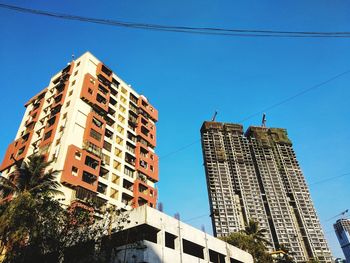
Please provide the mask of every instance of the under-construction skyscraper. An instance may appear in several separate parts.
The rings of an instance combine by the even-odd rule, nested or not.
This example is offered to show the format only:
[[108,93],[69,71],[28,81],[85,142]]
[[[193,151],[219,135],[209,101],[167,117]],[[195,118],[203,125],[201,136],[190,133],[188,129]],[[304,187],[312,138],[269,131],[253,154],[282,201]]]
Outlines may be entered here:
[[338,220],[337,220],[335,224],[333,225],[339,242],[346,258],[346,262],[350,262],[350,219],[343,218]]
[[303,175],[297,160],[290,140],[285,129],[260,127],[251,127],[244,133],[242,125],[214,122],[204,122],[201,129],[202,145],[213,227],[215,236],[224,236],[242,229],[250,218],[259,222],[260,227],[268,230],[267,238],[272,243],[271,250],[276,250],[282,245],[287,247],[296,262],[304,262],[310,259],[317,259],[321,262],[331,262],[331,254],[324,236]]

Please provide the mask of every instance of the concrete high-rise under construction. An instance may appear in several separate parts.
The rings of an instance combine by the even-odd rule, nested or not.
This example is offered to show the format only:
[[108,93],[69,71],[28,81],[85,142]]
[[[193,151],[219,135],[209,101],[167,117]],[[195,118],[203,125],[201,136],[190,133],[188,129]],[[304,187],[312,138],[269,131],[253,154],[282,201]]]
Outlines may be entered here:
[[350,219],[343,218],[338,220],[337,220],[335,224],[333,225],[334,227],[335,232],[344,254],[346,259],[346,262],[350,262]]
[[152,207],[156,207],[157,193],[155,184],[158,180],[158,158],[154,150],[156,143],[156,128],[155,124],[158,118],[158,112],[143,95],[139,94],[121,79],[110,69],[90,53],[87,52],[80,57],[72,61],[68,65],[53,76],[46,87],[25,104],[26,110],[14,141],[10,144],[0,167],[3,177],[12,178],[16,169],[15,162],[20,163],[32,154],[40,154],[46,156],[47,161],[52,161],[50,168],[59,171],[57,179],[61,184],[61,190],[64,194],[64,204],[68,206],[78,206],[83,207],[94,202],[97,211],[103,211],[106,205],[128,209],[146,204]]
[[213,228],[215,236],[224,236],[243,229],[248,219],[253,219],[259,223],[260,227],[268,230],[266,237],[271,243],[270,251],[276,250],[282,245],[288,248],[291,255],[296,262],[305,262],[311,259],[316,259],[322,262],[332,262],[331,254],[326,241],[318,218],[310,196],[309,190],[297,160],[290,140],[285,129],[260,127],[251,127],[244,133],[242,125],[237,124],[214,122],[204,122],[201,129],[202,146]]

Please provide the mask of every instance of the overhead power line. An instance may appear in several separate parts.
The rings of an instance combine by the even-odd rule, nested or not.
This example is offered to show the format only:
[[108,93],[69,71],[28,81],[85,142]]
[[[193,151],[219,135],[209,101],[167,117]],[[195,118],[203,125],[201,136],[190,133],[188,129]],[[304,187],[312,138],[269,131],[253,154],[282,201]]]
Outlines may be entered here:
[[350,175],[350,172],[342,174],[336,176],[330,177],[314,182],[308,185],[312,186],[327,182],[332,181],[339,178],[344,177],[348,175]]
[[138,29],[160,31],[161,31],[196,34],[213,35],[244,37],[266,37],[289,38],[350,38],[350,32],[344,31],[346,32],[312,31],[291,31],[269,30],[245,29],[206,27],[182,26],[175,26],[146,23],[139,23],[126,21],[107,19],[94,18],[48,11],[28,8],[0,3],[0,8],[6,9],[18,12],[38,15],[52,17],[60,19],[71,20],[105,25]]
[[[238,123],[242,123],[258,115],[269,111],[290,101],[307,93],[311,91],[319,88],[343,76],[350,73],[350,70],[347,70],[330,78],[324,81],[312,86],[297,93],[293,95],[271,105],[266,107],[261,110],[249,115],[245,118],[241,119]],[[195,140],[177,149],[159,157],[159,159],[164,159],[175,154],[184,150],[194,145],[199,142],[200,142],[200,138]],[[316,184],[320,182],[318,182],[313,183]]]

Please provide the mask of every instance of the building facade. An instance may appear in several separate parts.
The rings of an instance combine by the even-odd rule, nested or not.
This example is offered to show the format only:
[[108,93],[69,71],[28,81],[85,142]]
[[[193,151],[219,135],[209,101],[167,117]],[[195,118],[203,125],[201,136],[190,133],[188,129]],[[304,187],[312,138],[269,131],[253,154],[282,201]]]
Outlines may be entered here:
[[321,228],[320,223],[313,205],[307,185],[297,160],[290,140],[285,129],[258,127],[251,127],[244,133],[242,125],[237,124],[210,122],[204,122],[201,129],[202,146],[213,228],[215,236],[224,236],[243,229],[248,219],[253,219],[259,223],[260,227],[268,230],[266,237],[272,245],[269,249],[273,251],[278,249],[281,245],[287,246],[296,262],[304,262],[310,259],[317,259],[321,262],[331,262],[331,254]]
[[53,161],[51,168],[60,171],[57,181],[61,182],[65,205],[82,205],[93,202],[96,207],[103,208],[107,204],[126,209],[146,204],[152,207],[156,207],[157,193],[155,184],[158,180],[158,158],[154,150],[156,143],[156,128],[155,124],[158,118],[158,112],[143,95],[139,94],[123,81],[105,65],[90,53],[87,52],[80,57],[70,62],[67,66],[52,77],[47,87],[36,95],[25,104],[26,110],[14,141],[10,144],[0,167],[3,176],[10,177],[15,170],[15,162],[18,164],[32,154],[44,154],[48,161]]
[[344,218],[336,221],[336,223],[332,226],[334,226],[335,232],[341,247],[345,256],[346,260],[346,262],[350,262],[350,219],[346,219]]
[[131,262],[154,263],[206,263],[210,262],[215,263],[253,263],[253,259],[250,254],[219,239],[212,236],[163,213],[155,209],[145,206],[134,209],[129,212],[128,221],[122,231],[116,233],[107,241],[113,243],[115,258],[115,262]]

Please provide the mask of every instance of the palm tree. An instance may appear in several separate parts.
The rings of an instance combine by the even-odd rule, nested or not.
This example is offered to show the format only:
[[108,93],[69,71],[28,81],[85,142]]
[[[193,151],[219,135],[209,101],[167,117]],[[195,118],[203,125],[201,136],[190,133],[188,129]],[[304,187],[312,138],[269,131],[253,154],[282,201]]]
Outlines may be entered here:
[[28,157],[28,161],[23,161],[20,166],[18,161],[15,162],[16,167],[16,171],[8,178],[2,177],[0,175],[0,192],[3,197],[11,195],[17,195],[21,193],[27,192],[34,197],[38,197],[48,195],[54,195],[63,194],[58,189],[60,185],[56,178],[58,171],[54,171],[52,170],[46,171],[51,164],[52,163],[45,160],[45,156],[41,155],[32,155]]
[[264,237],[267,235],[265,235],[268,231],[265,229],[260,229],[259,224],[258,222],[252,219],[249,219],[248,224],[246,225],[244,230],[242,230],[242,232],[249,236],[251,236],[256,242],[261,243],[265,245],[271,245],[271,243]]

